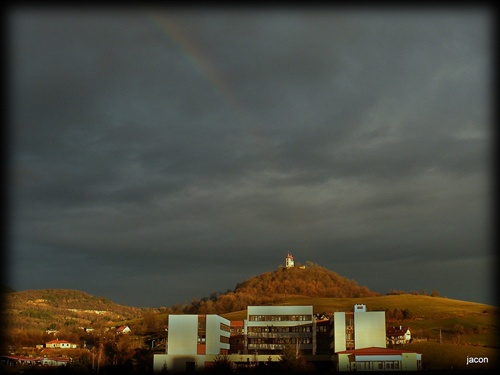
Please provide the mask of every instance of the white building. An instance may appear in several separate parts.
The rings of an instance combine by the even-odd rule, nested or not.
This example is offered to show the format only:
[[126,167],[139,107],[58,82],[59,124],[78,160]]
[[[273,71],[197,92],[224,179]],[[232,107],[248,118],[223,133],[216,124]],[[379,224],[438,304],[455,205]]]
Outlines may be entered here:
[[365,305],[356,304],[353,312],[334,312],[334,353],[351,349],[358,349],[372,347],[386,348],[385,311],[380,311],[368,312]]
[[346,350],[336,353],[337,371],[416,371],[422,369],[421,360],[421,354],[412,351],[396,349],[371,347],[367,348]]
[[156,373],[165,368],[169,371],[193,371],[204,368],[206,364],[213,362],[214,358],[220,355],[227,355],[229,351],[230,321],[220,316],[213,314],[204,315],[170,315],[168,325],[168,352],[165,354],[154,354],[153,368]]
[[45,348],[56,349],[68,349],[77,348],[78,346],[69,342],[65,340],[61,340],[57,339],[45,343]]
[[385,311],[368,312],[364,304],[354,305],[354,312],[334,312],[334,359],[337,371],[414,371],[421,370],[421,354],[412,351],[396,349],[388,349],[386,345],[387,341],[385,321]]

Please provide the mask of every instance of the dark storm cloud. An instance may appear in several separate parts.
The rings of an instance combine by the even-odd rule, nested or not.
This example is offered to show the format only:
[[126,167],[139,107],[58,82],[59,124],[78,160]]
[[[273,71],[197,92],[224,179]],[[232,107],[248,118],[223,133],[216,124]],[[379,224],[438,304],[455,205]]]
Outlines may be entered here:
[[[251,276],[275,269],[289,250],[304,264],[308,259],[385,293],[390,289],[421,289],[419,283],[430,259],[440,263],[440,270],[451,279],[470,262],[477,269],[490,258],[489,230],[490,68],[490,20],[486,11],[349,11],[345,9],[322,11],[187,11],[162,10],[125,11],[18,10],[10,13],[11,166],[10,171],[12,284],[15,288],[72,287],[138,305],[167,305],[225,290]],[[462,294],[442,277],[425,275],[452,298],[486,298]],[[414,263],[404,282],[382,277],[392,267],[400,267]],[[42,259],[36,268],[28,261],[35,253]],[[366,271],[370,264],[380,266],[385,272]],[[84,270],[85,280],[75,275],[74,269]]]

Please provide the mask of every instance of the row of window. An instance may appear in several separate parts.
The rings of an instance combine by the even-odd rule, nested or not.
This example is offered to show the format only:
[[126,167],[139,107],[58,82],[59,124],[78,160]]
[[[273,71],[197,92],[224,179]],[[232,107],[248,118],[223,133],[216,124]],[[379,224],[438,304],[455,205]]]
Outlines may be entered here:
[[296,344],[297,342],[301,344],[308,344],[312,343],[312,339],[310,338],[297,338],[293,337],[291,338],[249,338],[248,340],[248,344],[252,345],[253,344],[266,344],[270,345],[283,344]]
[[329,328],[328,326],[323,325],[319,326],[319,324],[316,328],[317,332],[328,332]]
[[231,329],[229,328],[231,327],[221,322],[220,325],[220,330],[228,332],[230,332]]
[[249,315],[249,321],[312,321],[312,315],[309,315],[305,314],[307,315]]
[[296,333],[311,332],[313,328],[309,325],[301,325],[299,326],[292,326],[288,327],[276,326],[266,326],[248,327],[248,334],[255,333]]
[[399,370],[400,368],[400,362],[398,361],[386,361],[382,362],[368,361],[357,361],[359,362],[355,362],[354,368],[358,370],[369,370],[374,369],[385,370],[383,369],[390,370]]
[[230,329],[231,334],[242,334],[244,330],[242,327],[231,327],[231,331]]

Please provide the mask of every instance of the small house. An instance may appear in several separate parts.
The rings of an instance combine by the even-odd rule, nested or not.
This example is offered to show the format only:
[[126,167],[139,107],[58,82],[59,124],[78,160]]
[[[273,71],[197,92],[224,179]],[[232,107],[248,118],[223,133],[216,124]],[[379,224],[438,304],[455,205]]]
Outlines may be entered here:
[[45,343],[45,348],[52,349],[66,349],[77,348],[77,345],[64,340],[55,339]]
[[127,334],[131,332],[131,330],[128,326],[124,325],[120,326],[116,331],[116,334]]
[[394,327],[387,327],[386,332],[387,345],[397,345],[409,343],[411,342],[411,333],[409,327],[401,326]]

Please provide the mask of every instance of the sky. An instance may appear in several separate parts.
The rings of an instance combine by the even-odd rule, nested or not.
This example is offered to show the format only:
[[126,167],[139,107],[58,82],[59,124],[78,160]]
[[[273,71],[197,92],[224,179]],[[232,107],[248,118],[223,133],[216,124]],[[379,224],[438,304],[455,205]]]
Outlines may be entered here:
[[382,294],[394,290],[437,292],[449,298],[493,304],[492,197],[492,11],[478,6],[450,8],[230,8],[74,8],[13,7],[7,14],[8,167],[7,285],[16,290],[55,288],[76,289],[134,307],[170,306],[231,289],[246,279],[279,268],[290,251],[297,263],[313,262]]

